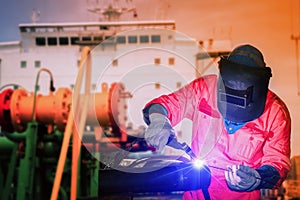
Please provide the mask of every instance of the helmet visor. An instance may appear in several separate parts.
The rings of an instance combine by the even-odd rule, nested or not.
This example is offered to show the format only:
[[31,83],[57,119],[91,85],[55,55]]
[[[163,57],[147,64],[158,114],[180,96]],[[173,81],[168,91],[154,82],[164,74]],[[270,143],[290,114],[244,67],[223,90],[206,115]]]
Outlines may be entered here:
[[231,62],[225,58],[221,58],[219,63],[219,67],[220,73],[218,83],[218,93],[217,97],[218,103],[218,108],[223,117],[228,120],[235,122],[247,122],[253,120],[257,118],[263,113],[268,89],[269,80],[272,75],[270,67],[251,67],[243,65],[238,64]]

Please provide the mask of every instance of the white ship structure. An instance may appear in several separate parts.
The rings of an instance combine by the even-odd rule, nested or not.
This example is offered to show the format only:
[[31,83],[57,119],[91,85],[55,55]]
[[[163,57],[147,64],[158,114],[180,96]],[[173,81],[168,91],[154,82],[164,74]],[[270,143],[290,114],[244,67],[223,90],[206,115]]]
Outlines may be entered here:
[[[76,80],[82,49],[87,46],[92,49],[92,70],[91,91],[101,91],[103,83],[111,84],[115,82],[122,82],[127,90],[132,94],[130,114],[131,122],[143,124],[140,113],[134,117],[134,113],[141,109],[146,101],[164,93],[176,90],[196,77],[215,69],[211,65],[218,56],[226,54],[231,47],[229,40],[223,41],[215,41],[211,39],[206,41],[198,41],[176,31],[176,25],[174,20],[153,20],[143,21],[135,19],[130,21],[119,20],[120,15],[124,12],[132,11],[135,17],[135,8],[123,9],[115,9],[112,3],[105,9],[100,13],[106,16],[107,21],[63,23],[38,23],[36,19],[31,23],[19,25],[21,39],[17,41],[0,43],[0,86],[4,87],[9,84],[19,85],[29,91],[33,91],[37,73],[42,68],[47,68],[53,73],[55,88],[66,87],[73,90]],[[38,89],[39,93],[48,93],[48,75],[42,74]],[[101,10],[93,8],[92,12],[96,12]]]

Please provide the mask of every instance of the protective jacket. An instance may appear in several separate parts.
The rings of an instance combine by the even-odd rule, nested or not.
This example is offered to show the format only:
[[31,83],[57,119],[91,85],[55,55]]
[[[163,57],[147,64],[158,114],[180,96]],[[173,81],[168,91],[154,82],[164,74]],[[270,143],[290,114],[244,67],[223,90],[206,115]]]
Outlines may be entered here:
[[[175,92],[168,95],[164,95],[155,99],[148,103],[145,107],[154,104],[161,104],[168,110],[168,117],[173,126],[177,125],[182,120],[186,118],[191,120],[193,124],[192,131],[192,149],[198,158],[205,160],[207,166],[210,167],[212,178],[209,192],[211,199],[227,199],[225,200],[234,199],[260,199],[260,191],[256,190],[249,192],[236,192],[229,189],[226,183],[223,170],[216,168],[225,168],[230,165],[236,165],[240,164],[247,165],[255,169],[259,168],[263,165],[269,165],[277,169],[281,178],[274,187],[278,187],[286,177],[291,167],[290,160],[290,137],[291,125],[290,116],[287,108],[277,95],[269,90],[267,96],[264,112],[260,117],[252,121],[248,122],[240,129],[233,134],[228,134],[224,125],[224,121],[217,107],[217,75],[207,75],[193,81],[189,84]],[[182,199],[204,199],[201,190],[197,191],[186,191]]]

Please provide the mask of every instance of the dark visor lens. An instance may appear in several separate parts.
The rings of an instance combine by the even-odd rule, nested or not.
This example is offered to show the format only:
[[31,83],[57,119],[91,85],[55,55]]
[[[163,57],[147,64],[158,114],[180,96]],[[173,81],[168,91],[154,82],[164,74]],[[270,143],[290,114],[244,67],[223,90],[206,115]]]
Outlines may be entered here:
[[232,104],[245,108],[247,104],[247,99],[242,97],[235,96],[221,92],[220,91],[219,96],[220,101]]
[[251,102],[252,97],[252,93],[253,87],[250,87],[245,90],[235,90],[231,88],[225,86],[225,91],[227,92],[219,91],[219,100],[222,102],[228,103],[244,108]]

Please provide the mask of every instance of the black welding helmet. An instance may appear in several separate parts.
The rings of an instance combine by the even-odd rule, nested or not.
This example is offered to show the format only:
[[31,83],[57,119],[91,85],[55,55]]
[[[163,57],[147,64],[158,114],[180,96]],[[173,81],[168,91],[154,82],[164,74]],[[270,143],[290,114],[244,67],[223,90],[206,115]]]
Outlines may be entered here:
[[262,53],[254,47],[250,45],[241,45],[233,50],[228,57],[222,57],[219,63],[219,74],[217,92],[217,100],[218,108],[224,119],[238,123],[244,123],[256,119],[263,113],[265,105],[268,88],[269,80],[272,75],[270,67],[266,67]]

